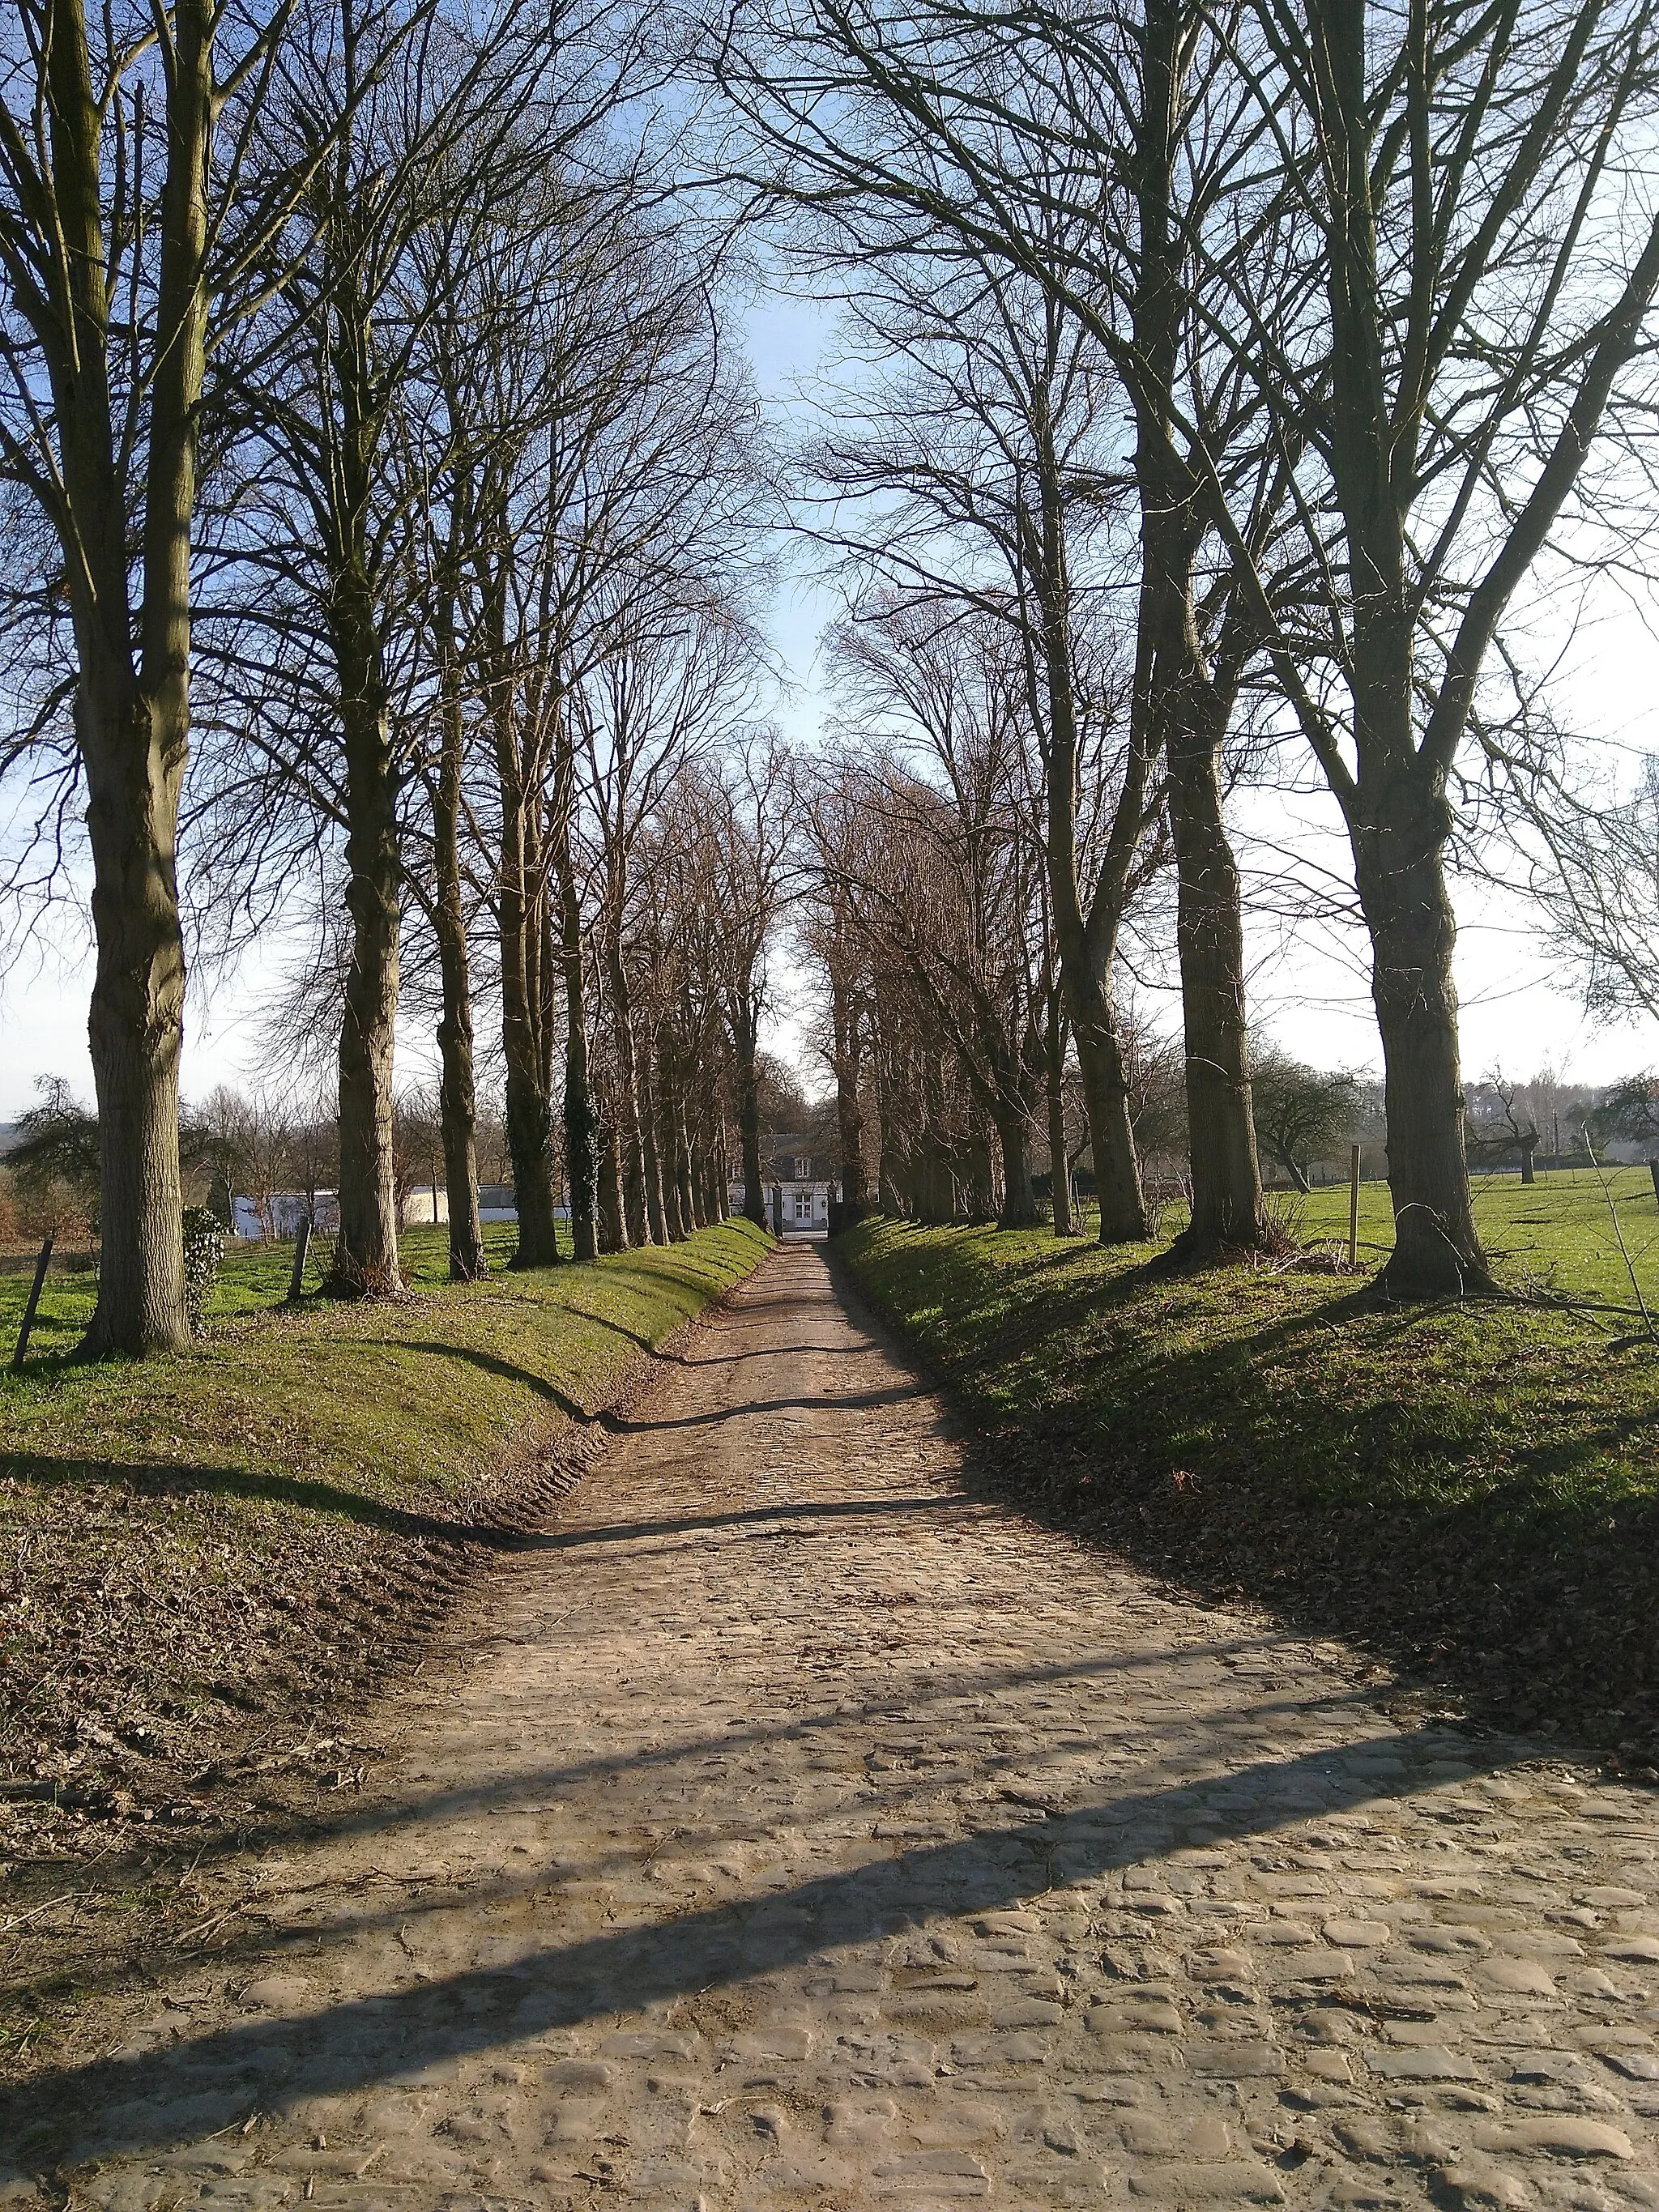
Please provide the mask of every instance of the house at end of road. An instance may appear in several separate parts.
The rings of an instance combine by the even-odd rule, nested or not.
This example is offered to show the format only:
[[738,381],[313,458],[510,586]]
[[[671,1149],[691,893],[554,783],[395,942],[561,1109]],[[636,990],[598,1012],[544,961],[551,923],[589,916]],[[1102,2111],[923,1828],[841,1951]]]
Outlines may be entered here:
[[[768,1221],[776,1233],[787,1237],[828,1236],[830,1202],[840,1191],[830,1158],[814,1149],[815,1139],[806,1135],[787,1133],[762,1140],[761,1158],[763,1189]],[[732,1213],[741,1212],[746,1200],[740,1161],[734,1164],[728,1188],[728,1204]]]

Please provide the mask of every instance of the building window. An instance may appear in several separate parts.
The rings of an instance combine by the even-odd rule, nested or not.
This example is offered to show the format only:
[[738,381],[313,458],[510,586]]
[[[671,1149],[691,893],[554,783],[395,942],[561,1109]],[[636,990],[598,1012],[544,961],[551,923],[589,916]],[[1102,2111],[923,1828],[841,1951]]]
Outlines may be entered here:
[[799,1192],[794,1196],[794,1218],[799,1222],[810,1222],[812,1216],[812,1194],[806,1192]]
[[811,1160],[797,1157],[794,1164],[795,1181],[805,1181],[809,1179],[811,1172]]

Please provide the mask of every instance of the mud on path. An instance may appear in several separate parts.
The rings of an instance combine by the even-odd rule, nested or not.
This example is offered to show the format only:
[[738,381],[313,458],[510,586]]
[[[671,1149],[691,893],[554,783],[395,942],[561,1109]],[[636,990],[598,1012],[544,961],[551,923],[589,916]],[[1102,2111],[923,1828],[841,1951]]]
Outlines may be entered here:
[[1659,1810],[1649,1795],[1569,1775],[1529,1745],[1395,1724],[1369,1703],[1349,1656],[1161,1594],[1135,1572],[1021,1521],[969,1487],[939,1404],[844,1299],[816,1248],[780,1250],[710,1323],[541,1540],[505,1562],[488,1595],[487,1638],[399,1709],[403,1747],[374,1807],[348,1828],[257,1866],[264,1939],[235,1964],[179,1969],[106,2054],[35,2081],[6,2112],[0,2203],[103,2208],[1040,2208],[1111,2203],[1659,2207]]

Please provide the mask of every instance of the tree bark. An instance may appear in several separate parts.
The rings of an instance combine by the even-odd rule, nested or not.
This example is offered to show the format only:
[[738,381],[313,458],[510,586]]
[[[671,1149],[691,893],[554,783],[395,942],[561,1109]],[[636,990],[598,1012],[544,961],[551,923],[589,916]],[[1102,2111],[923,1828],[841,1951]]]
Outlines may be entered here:
[[1458,1050],[1457,1001],[1451,969],[1456,930],[1443,869],[1444,820],[1404,793],[1393,819],[1353,832],[1357,884],[1373,948],[1372,991],[1383,1047],[1389,1174],[1395,1223],[1395,1246],[1382,1279],[1406,1296],[1460,1295],[1493,1287],[1474,1224],[1464,1139],[1464,1099]]
[[538,963],[535,951],[541,935],[538,905],[546,894],[527,849],[526,809],[515,774],[502,776],[502,865],[497,896],[507,1143],[514,1171],[518,1242],[510,1266],[526,1269],[559,1263],[553,1181],[551,1103],[544,1080],[535,981]]
[[606,1124],[598,1146],[598,1212],[600,1250],[610,1254],[629,1249],[626,1226],[623,1213],[620,1170],[615,1132]]
[[440,965],[442,1010],[436,1036],[440,1054],[440,1105],[448,1218],[449,1271],[452,1280],[474,1281],[486,1272],[479,1212],[477,1164],[477,1110],[470,966],[459,860],[464,736],[452,638],[446,636],[444,656],[445,700],[438,778],[434,795],[434,921]]
[[763,1228],[766,1226],[765,1206],[761,1184],[760,1121],[756,1026],[747,1000],[739,994],[732,1000],[731,1025],[735,1065],[735,1082],[746,1218]]
[[608,959],[615,1059],[614,1092],[614,1139],[618,1153],[627,1243],[637,1247],[653,1241],[648,1214],[643,1134],[640,1109],[637,1060],[633,1030],[630,990],[618,927],[608,933]]
[[197,487],[196,423],[204,366],[208,216],[205,191],[213,116],[213,14],[204,0],[183,0],[172,15],[158,291],[143,489],[137,668],[131,643],[126,465],[119,452],[108,373],[110,315],[101,183],[106,120],[94,91],[84,9],[78,0],[63,0],[46,13],[41,92],[49,129],[49,195],[54,228],[42,290],[29,289],[28,318],[44,349],[58,428],[63,504],[49,510],[61,542],[79,665],[74,722],[87,780],[96,963],[88,1028],[99,1114],[100,1262],[97,1302],[76,1357],[144,1356],[182,1349],[191,1340],[183,1274],[177,1097],[185,975],[177,897],[176,823],[190,738],[191,533]]
[[1056,1237],[1070,1237],[1074,1234],[1063,1090],[1066,1035],[1063,1006],[1060,989],[1056,985],[1049,990],[1047,1044],[1047,1097],[1051,1166],[1051,1195],[1053,1226]]
[[651,1243],[665,1245],[671,1238],[656,1134],[657,1115],[655,1086],[653,1069],[653,1055],[648,1042],[647,1051],[640,1057],[638,1099],[644,1196]]
[[863,1037],[860,1010],[839,961],[832,959],[830,975],[836,1090],[836,1109],[840,1156],[841,1200],[843,1222],[849,1225],[862,1216],[866,1197],[862,1152],[862,1115],[859,1093]]
[[1218,757],[1232,703],[1231,686],[1216,684],[1204,659],[1194,601],[1194,565],[1202,537],[1198,484],[1173,447],[1174,396],[1183,332],[1191,313],[1182,240],[1173,214],[1176,143],[1172,123],[1180,108],[1188,13],[1179,0],[1146,0],[1136,196],[1139,246],[1133,313],[1135,357],[1141,372],[1133,397],[1137,426],[1135,473],[1140,509],[1142,563],[1134,707],[1153,755],[1164,752],[1177,872],[1177,946],[1182,981],[1193,1197],[1192,1218],[1175,1246],[1182,1257],[1202,1257],[1224,1247],[1255,1248],[1269,1241],[1251,1109],[1245,1024],[1243,939],[1238,872],[1221,813]]
[[339,682],[345,773],[347,906],[353,927],[339,1048],[340,1218],[329,1287],[348,1295],[395,1296],[400,1291],[392,1088],[395,1022],[399,982],[401,860],[397,805],[398,784],[382,657],[370,589],[358,563],[335,578],[331,629]]
[[[83,647],[75,712],[89,792],[88,822],[95,870],[92,904],[98,956],[88,1024],[99,1119],[100,1254],[97,1304],[77,1356],[147,1355],[184,1349],[191,1340],[184,1295],[178,1116],[185,966],[177,902],[174,843],[179,781],[168,756],[182,763],[188,723],[166,740],[159,700],[144,701],[114,654],[104,671]],[[100,696],[113,691],[112,714]]]
[[1177,942],[1182,1000],[1193,1206],[1189,1224],[1175,1242],[1177,1253],[1192,1257],[1221,1249],[1259,1248],[1270,1241],[1253,1119],[1245,1014],[1240,878],[1222,814],[1217,748],[1202,735],[1171,740],[1169,764],[1170,809],[1177,866]]
[[674,1069],[675,1052],[666,1025],[659,1031],[656,1095],[662,1194],[667,1234],[672,1242],[681,1242],[689,1232],[689,1221],[682,1207],[678,1171],[678,1125],[674,1104],[676,1085]]
[[555,878],[558,891],[559,939],[556,954],[562,971],[566,1031],[563,1118],[573,1255],[578,1262],[590,1261],[597,1255],[596,1200],[599,1165],[587,1037],[582,922],[579,888],[570,843],[574,768],[568,736],[562,729],[558,738],[550,836]]
[[1002,1192],[998,1225],[1006,1230],[1035,1224],[1038,1217],[1032,1181],[1030,1123],[1024,1115],[999,1111],[994,1120],[1001,1170]]
[[1048,865],[1056,950],[1065,1001],[1076,1042],[1099,1204],[1098,1238],[1103,1246],[1147,1239],[1149,1229],[1112,991],[1111,971],[1134,860],[1141,841],[1152,763],[1139,732],[1132,728],[1124,776],[1088,914],[1084,911],[1078,873],[1076,836],[1079,771],[1079,736],[1069,577],[1060,469],[1046,416],[1037,421],[1040,532],[1032,562],[1040,615],[1042,666],[1049,738],[1047,781]]

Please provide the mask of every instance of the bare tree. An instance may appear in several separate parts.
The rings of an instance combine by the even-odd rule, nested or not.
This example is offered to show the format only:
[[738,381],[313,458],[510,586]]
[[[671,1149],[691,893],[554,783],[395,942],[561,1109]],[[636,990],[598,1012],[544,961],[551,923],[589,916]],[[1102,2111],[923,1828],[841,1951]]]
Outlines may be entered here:
[[99,1107],[103,1249],[96,1305],[82,1356],[173,1351],[191,1343],[183,1273],[177,1091],[185,973],[176,863],[179,799],[191,744],[191,526],[198,502],[198,433],[210,349],[248,301],[242,281],[295,214],[328,148],[325,140],[256,180],[249,169],[271,88],[286,61],[292,6],[229,11],[198,0],[88,12],[77,0],[18,0],[0,61],[0,264],[5,360],[0,401],[0,471],[48,520],[56,558],[47,588],[67,601],[73,638],[75,747],[86,786],[97,963],[88,1029]]
[[1452,959],[1456,923],[1447,882],[1451,779],[1483,696],[1499,630],[1535,562],[1564,532],[1590,527],[1595,494],[1578,499],[1588,462],[1626,403],[1646,398],[1659,258],[1659,222],[1627,188],[1653,132],[1659,25],[1648,8],[1572,0],[1480,15],[1425,0],[1404,13],[1335,0],[1301,8],[1261,0],[1240,18],[1236,65],[1255,90],[1259,130],[1292,189],[1307,264],[1319,283],[1306,314],[1272,323],[1235,287],[1231,342],[1277,422],[1297,439],[1297,506],[1310,547],[1311,629],[1291,629],[1256,603],[1286,695],[1344,815],[1373,954],[1372,988],[1384,1050],[1389,1172],[1397,1236],[1386,1279],[1403,1293],[1456,1291],[1491,1282],[1471,1213]]

